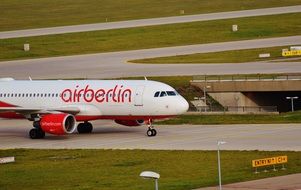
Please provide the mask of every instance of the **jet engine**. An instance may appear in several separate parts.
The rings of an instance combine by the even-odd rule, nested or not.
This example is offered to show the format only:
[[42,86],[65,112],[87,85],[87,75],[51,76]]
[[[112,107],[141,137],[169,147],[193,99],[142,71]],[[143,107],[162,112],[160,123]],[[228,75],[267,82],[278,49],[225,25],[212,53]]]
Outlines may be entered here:
[[56,135],[61,135],[73,133],[76,127],[76,120],[74,116],[69,114],[65,114],[64,113],[60,114],[51,114],[45,115],[41,118],[40,123],[40,125],[42,129],[44,132]]
[[143,124],[144,122],[144,120],[115,120],[116,123],[122,125],[127,126],[131,126],[129,127],[134,126],[139,126]]

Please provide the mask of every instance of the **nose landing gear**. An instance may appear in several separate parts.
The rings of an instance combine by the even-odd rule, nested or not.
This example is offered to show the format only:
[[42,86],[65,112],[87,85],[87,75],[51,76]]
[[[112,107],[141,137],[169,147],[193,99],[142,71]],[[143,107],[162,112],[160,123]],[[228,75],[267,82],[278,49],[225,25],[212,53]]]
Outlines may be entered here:
[[148,125],[147,136],[149,137],[153,137],[157,135],[157,131],[155,130],[153,124],[152,126],[152,121],[150,118],[147,123]]
[[149,127],[147,131],[147,136],[151,137],[156,136],[157,132],[156,130]]

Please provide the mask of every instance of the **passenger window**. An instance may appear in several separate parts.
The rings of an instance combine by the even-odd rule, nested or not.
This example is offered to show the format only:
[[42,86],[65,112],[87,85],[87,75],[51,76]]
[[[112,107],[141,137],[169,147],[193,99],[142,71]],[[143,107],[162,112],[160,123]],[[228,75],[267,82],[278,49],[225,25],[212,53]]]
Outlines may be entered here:
[[158,97],[160,93],[161,92],[157,91],[154,96],[154,97]]
[[176,96],[176,93],[173,91],[167,91],[167,95],[170,96]]
[[162,91],[160,95],[160,97],[163,97],[167,95],[165,91]]

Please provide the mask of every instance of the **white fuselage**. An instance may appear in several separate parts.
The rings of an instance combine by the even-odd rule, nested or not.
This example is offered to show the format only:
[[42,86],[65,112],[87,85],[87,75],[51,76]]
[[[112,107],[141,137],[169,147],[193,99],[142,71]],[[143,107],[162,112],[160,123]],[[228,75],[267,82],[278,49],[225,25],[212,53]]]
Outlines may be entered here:
[[188,107],[187,101],[170,86],[159,82],[144,80],[66,80],[21,81],[10,80],[6,81],[0,81],[0,107],[17,107],[38,109],[45,110],[49,110],[59,108],[71,108],[75,107],[79,109],[79,112],[75,114],[77,120],[86,121],[84,120],[107,119],[149,119],[164,118],[181,114],[187,111]]

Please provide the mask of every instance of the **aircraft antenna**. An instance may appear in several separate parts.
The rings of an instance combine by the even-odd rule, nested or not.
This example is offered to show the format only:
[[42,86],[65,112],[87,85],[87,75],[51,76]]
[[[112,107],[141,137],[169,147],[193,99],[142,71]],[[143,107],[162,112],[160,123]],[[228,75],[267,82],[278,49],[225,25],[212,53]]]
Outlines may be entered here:
[[29,75],[29,80],[32,81],[32,79]]
[[147,81],[148,80],[146,76],[144,76],[144,79]]

